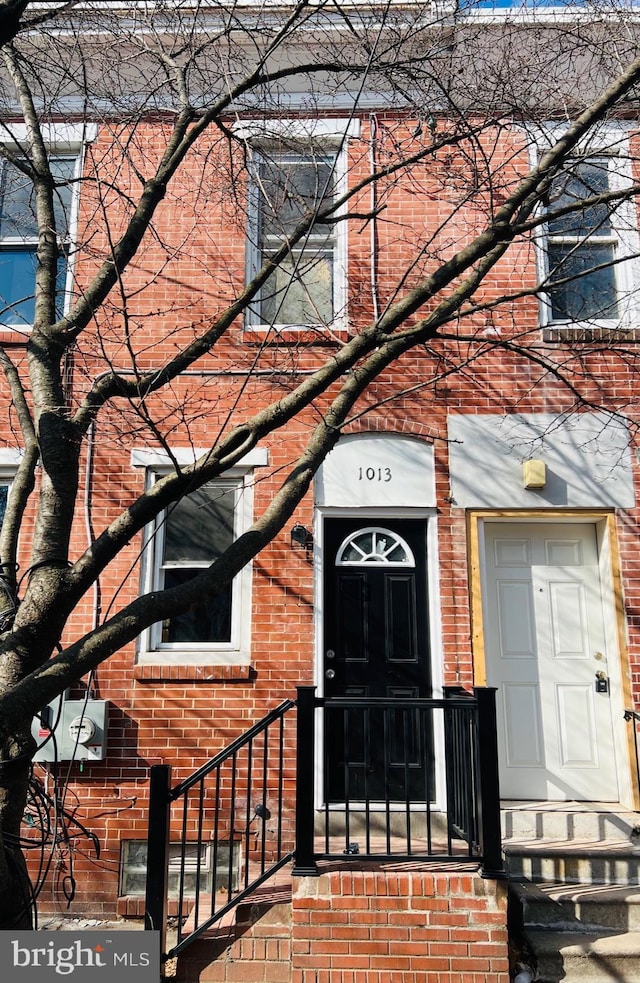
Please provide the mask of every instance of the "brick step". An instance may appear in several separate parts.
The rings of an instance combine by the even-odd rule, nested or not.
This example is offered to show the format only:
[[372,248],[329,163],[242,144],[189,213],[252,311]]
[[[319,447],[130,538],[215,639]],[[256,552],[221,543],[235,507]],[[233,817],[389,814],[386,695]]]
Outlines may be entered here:
[[176,959],[175,983],[280,983],[289,983],[291,976],[291,883],[278,885],[265,885],[257,889],[196,940]]
[[637,983],[640,978],[640,932],[582,933],[557,932],[541,929],[526,929],[525,935],[536,957],[537,963],[536,983],[609,983]]
[[504,845],[505,864],[510,879],[543,883],[625,885],[640,884],[640,851],[626,841],[579,842],[574,840],[560,841],[533,840],[520,842],[506,841]]

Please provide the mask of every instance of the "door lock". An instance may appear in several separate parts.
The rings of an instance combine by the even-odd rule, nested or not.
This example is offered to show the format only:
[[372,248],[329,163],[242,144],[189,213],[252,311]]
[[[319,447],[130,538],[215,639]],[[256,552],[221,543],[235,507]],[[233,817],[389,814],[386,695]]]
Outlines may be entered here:
[[609,689],[609,681],[607,676],[604,671],[599,671],[595,673],[596,678],[596,682],[595,687],[597,693],[608,693]]
[[325,671],[325,677],[330,680],[334,679],[336,674],[335,670],[331,668],[330,668]]

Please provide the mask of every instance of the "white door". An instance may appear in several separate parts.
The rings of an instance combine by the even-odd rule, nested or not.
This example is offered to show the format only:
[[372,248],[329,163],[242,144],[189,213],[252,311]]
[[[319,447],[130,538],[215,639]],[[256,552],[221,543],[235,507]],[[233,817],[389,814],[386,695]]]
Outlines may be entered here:
[[618,792],[610,693],[597,690],[597,673],[608,673],[595,525],[587,523],[486,523],[485,528],[485,580],[483,589],[487,683],[497,688],[501,797],[521,799],[618,801]]

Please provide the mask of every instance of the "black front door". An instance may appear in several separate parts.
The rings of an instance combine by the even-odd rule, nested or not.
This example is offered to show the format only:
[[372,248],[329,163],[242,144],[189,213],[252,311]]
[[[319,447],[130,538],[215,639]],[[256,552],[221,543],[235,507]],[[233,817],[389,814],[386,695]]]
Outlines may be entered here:
[[[431,696],[427,614],[426,525],[422,520],[398,519],[366,520],[352,519],[327,519],[325,529],[325,566],[324,697],[404,699],[422,698]],[[359,708],[335,709],[328,708],[325,718],[325,790],[328,801],[359,800],[400,801],[430,798],[432,767],[431,716],[408,709]]]

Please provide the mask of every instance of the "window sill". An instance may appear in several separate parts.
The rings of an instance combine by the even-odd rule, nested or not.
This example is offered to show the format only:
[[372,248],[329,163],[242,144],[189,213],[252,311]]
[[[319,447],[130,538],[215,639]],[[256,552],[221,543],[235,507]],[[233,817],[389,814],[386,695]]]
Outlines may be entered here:
[[585,325],[579,323],[574,325],[570,324],[562,324],[546,326],[542,330],[542,340],[546,343],[617,343],[640,342],[640,328],[624,326]]
[[338,345],[348,341],[351,336],[350,332],[344,328],[337,329],[305,327],[276,327],[256,325],[243,329],[242,340],[245,344],[264,346],[292,346],[297,345],[332,346]]
[[134,668],[134,677],[136,681],[149,683],[168,682],[188,682],[207,683],[252,681],[255,677],[255,671],[252,665],[246,664],[239,665],[207,664],[166,664],[160,664],[138,663]]
[[31,337],[32,330],[31,327],[19,328],[9,325],[0,324],[0,343],[4,346],[12,346],[27,345]]

